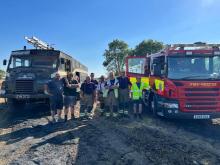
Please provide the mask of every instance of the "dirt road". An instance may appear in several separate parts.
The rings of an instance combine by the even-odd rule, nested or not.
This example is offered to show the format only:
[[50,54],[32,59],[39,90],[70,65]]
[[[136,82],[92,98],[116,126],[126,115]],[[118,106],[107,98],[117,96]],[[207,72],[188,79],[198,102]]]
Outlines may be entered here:
[[202,164],[220,164],[220,125],[215,125],[208,121],[171,120],[156,119],[149,115],[145,116],[144,121],[137,121],[130,119],[111,120],[96,116],[93,120],[75,121],[71,120],[66,123],[59,123],[52,125],[48,123],[48,117],[49,113],[43,107],[34,107],[14,114],[10,114],[6,111],[7,107],[2,106],[0,112],[0,164],[27,165],[46,164],[57,164],[61,165],[70,164],[85,165],[83,164],[100,165],[110,164],[121,165],[125,165],[172,164],[178,165],[185,164],[193,164],[197,165]]

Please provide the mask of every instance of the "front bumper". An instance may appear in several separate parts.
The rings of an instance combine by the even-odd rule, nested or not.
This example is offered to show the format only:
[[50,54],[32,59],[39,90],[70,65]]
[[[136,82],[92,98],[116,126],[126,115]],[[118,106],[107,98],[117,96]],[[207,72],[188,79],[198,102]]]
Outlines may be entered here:
[[0,97],[3,98],[10,98],[23,100],[32,99],[45,99],[49,98],[49,96],[45,94],[0,94]]
[[[157,109],[158,111],[158,115],[162,116],[166,118],[184,119],[206,119],[219,118],[220,116],[220,112],[201,112],[184,112],[180,110],[178,101],[177,100],[173,100],[161,98],[157,100],[159,101]],[[166,106],[169,104],[172,108]],[[173,106],[176,105],[178,106]],[[159,104],[160,103],[162,104]]]

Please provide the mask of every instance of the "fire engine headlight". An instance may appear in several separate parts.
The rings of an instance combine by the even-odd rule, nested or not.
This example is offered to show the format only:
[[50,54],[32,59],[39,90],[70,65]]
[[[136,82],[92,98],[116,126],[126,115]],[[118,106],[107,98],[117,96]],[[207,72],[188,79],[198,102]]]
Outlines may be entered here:
[[165,103],[163,104],[165,108],[167,108],[178,109],[179,107],[180,106],[176,103]]

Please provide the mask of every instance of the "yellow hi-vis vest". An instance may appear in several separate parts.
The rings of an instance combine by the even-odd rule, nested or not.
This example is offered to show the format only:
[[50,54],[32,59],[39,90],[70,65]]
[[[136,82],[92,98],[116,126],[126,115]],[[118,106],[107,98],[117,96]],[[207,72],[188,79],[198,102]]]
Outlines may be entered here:
[[[145,84],[144,85],[144,89],[149,89],[150,88],[149,81],[149,77],[142,77],[141,79],[141,83]],[[130,82],[133,84],[137,82],[136,77],[130,77]]]
[[163,95],[164,91],[164,81],[163,80],[155,79],[155,88],[158,94]]
[[[109,89],[105,89],[103,92],[103,96],[105,99],[108,95]],[[115,98],[118,98],[118,89],[114,89],[114,92]],[[110,80],[107,81],[107,86],[110,86],[111,84]],[[114,85],[117,85],[118,83],[118,81],[115,77],[115,81]]]
[[139,89],[138,85],[137,87],[137,83],[133,83],[131,87],[132,96],[132,100],[138,100],[142,98],[143,96],[142,97],[143,94],[142,93],[144,88],[144,84],[142,82]]

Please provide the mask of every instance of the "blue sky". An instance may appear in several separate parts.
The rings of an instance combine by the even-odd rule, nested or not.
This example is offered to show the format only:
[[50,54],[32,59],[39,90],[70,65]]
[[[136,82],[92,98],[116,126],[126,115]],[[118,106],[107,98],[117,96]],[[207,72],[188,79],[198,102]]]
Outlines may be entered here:
[[[220,0],[61,0],[0,0],[0,55],[1,59],[8,58],[11,50],[20,49],[26,44],[23,36],[36,36],[43,40],[55,45],[56,48],[70,54],[89,67],[89,71],[97,73],[97,76],[105,73],[102,63],[104,59],[102,55],[109,42],[117,38],[126,41],[130,47],[134,47],[140,42],[145,39],[153,39],[161,41],[165,43],[191,43],[197,41],[202,41],[215,43],[220,41]],[[0,68],[3,68],[1,61]]]

